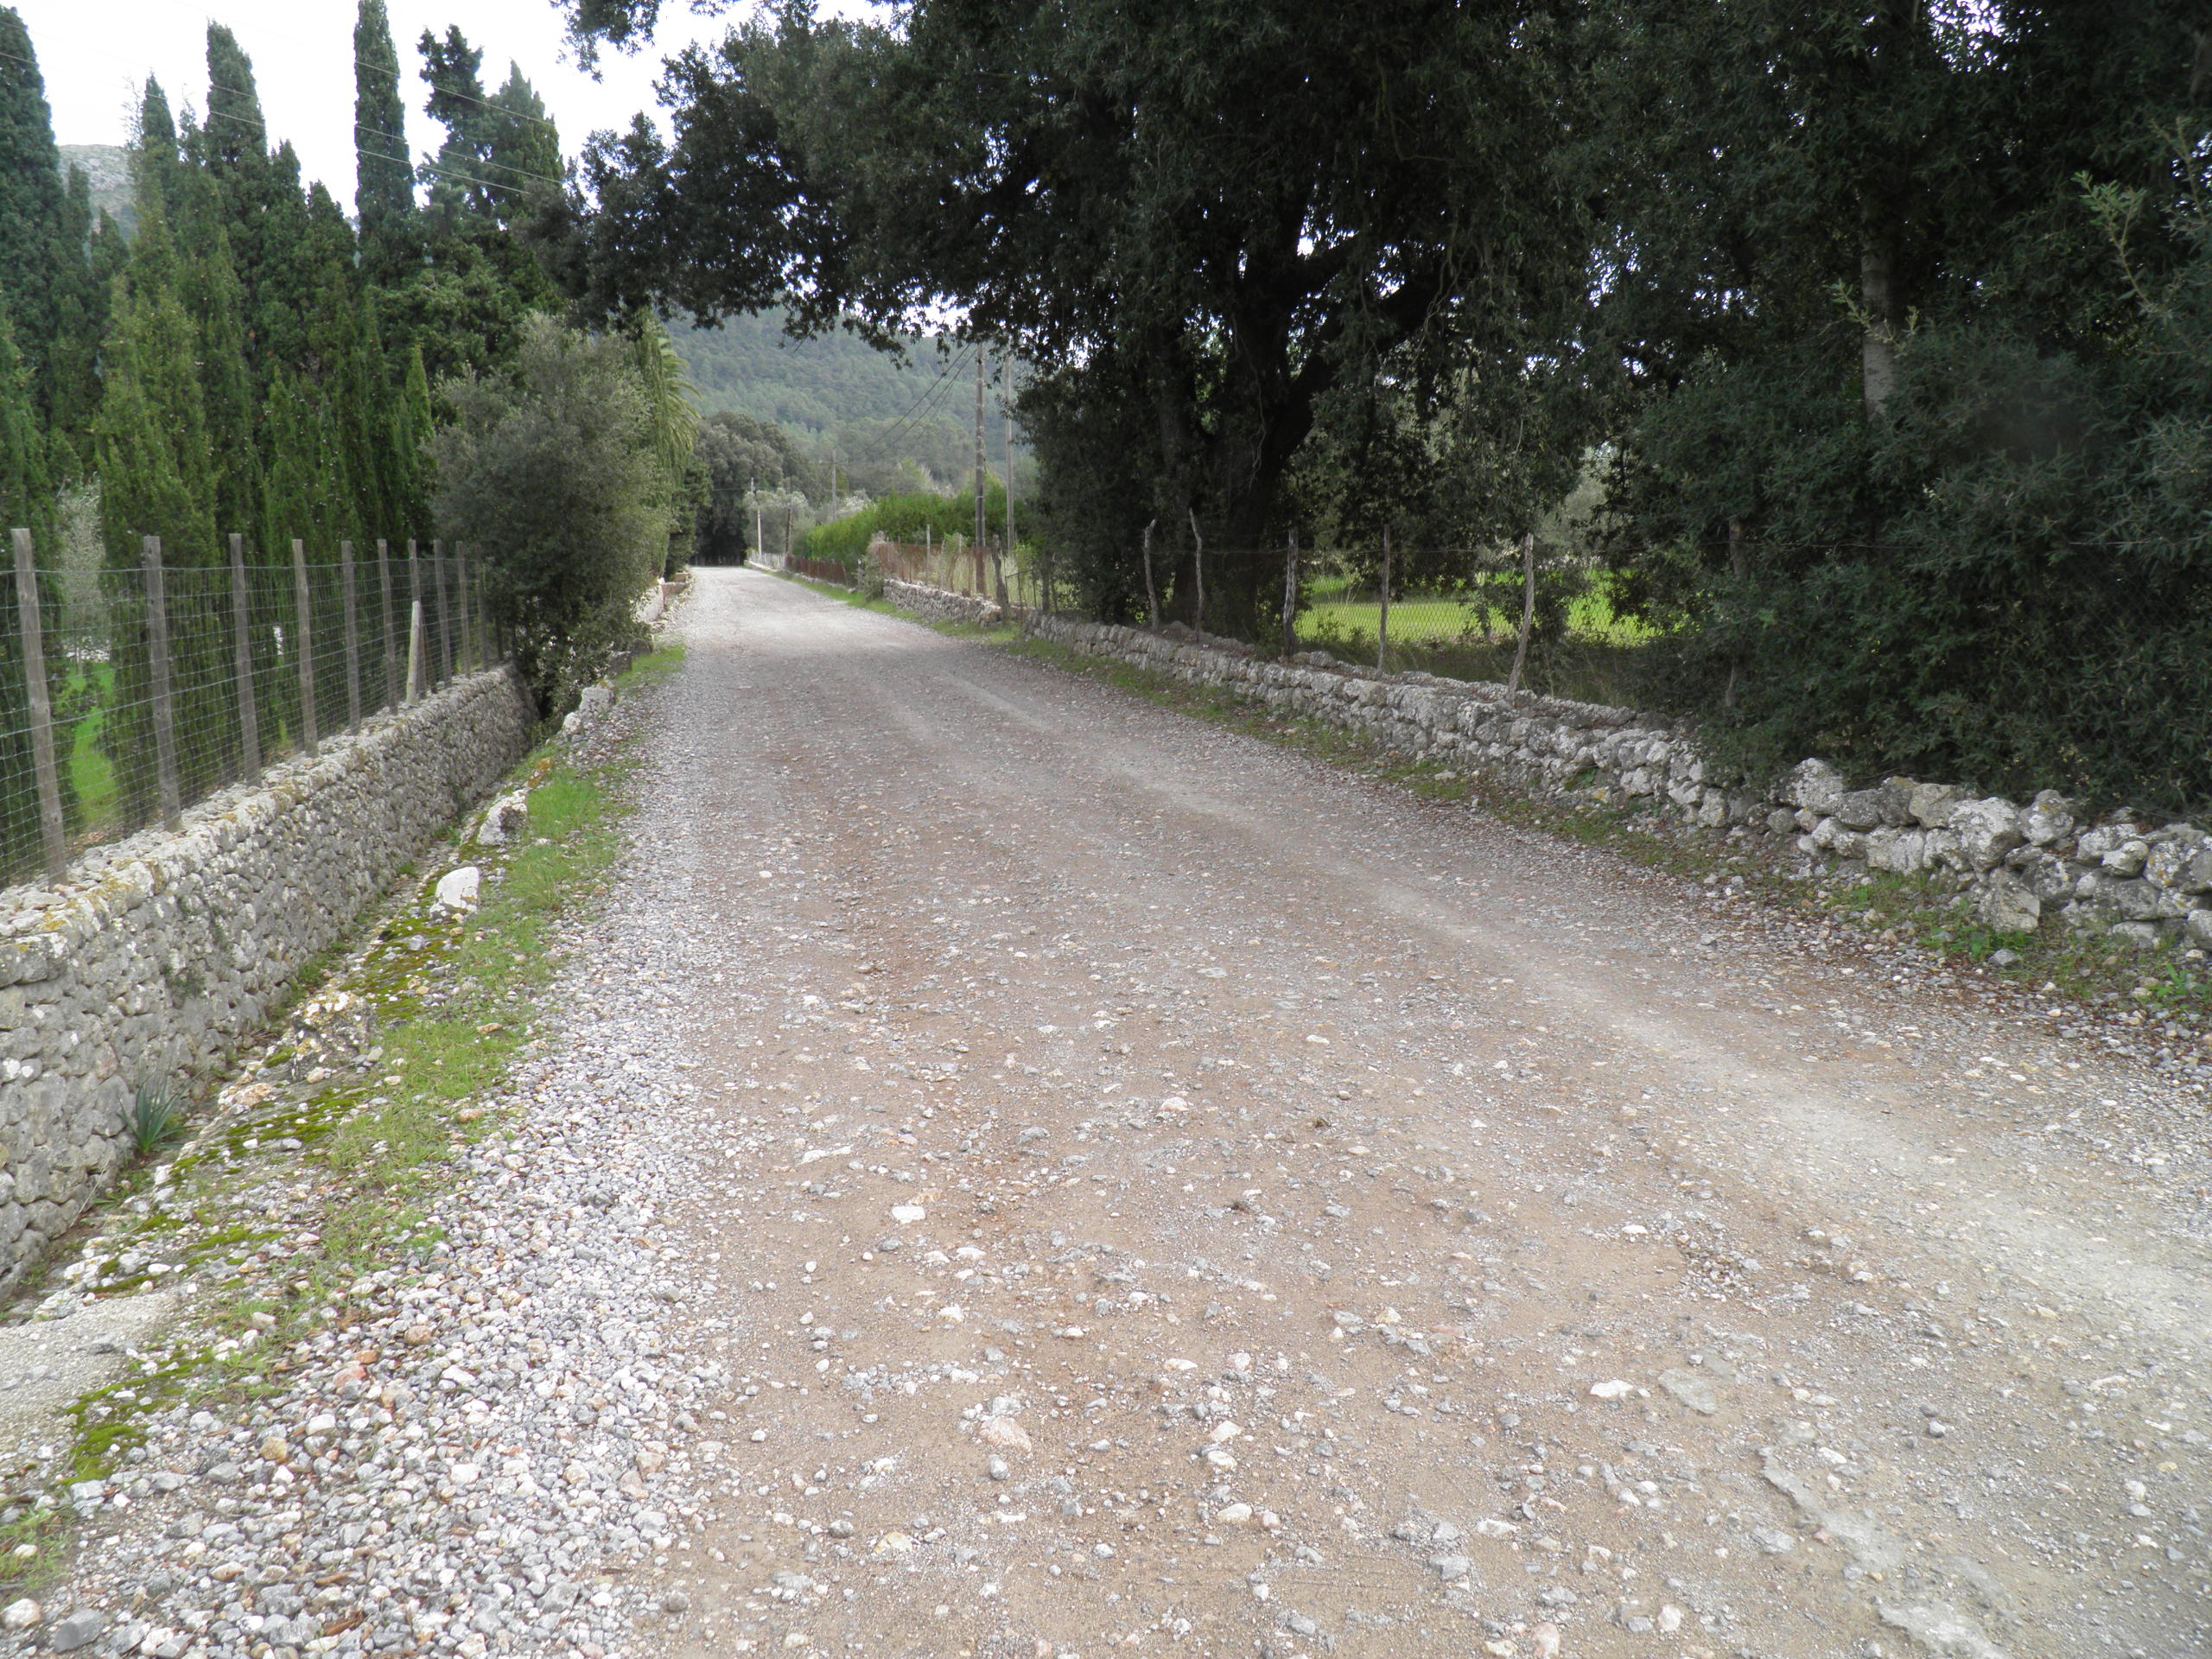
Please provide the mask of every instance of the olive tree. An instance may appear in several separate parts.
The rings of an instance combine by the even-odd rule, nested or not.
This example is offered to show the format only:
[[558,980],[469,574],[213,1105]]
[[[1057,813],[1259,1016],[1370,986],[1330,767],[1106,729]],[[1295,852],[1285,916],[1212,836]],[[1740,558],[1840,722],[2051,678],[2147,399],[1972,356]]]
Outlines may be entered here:
[[667,543],[670,494],[660,455],[660,435],[632,346],[618,337],[581,334],[541,315],[527,321],[512,370],[448,379],[441,390],[454,416],[429,444],[438,481],[433,504],[441,533],[483,560],[493,617],[506,629],[528,684],[547,713],[572,700],[637,633],[636,601],[659,573]]

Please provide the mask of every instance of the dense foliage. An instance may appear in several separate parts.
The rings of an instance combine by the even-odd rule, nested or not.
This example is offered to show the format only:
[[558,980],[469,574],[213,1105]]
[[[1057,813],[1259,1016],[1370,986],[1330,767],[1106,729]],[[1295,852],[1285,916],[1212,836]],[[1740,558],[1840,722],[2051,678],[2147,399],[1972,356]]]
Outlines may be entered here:
[[[963,308],[972,330],[1046,369],[1023,404],[1058,526],[1103,606],[1128,590],[1137,527],[1160,516],[1184,545],[1193,518],[1215,545],[1251,548],[1279,533],[1284,480],[1325,410],[1398,352],[1502,378],[1556,345],[1582,258],[1579,213],[1554,163],[1563,113],[1556,84],[1565,9],[1549,4],[1397,0],[1353,9],[1273,0],[1232,8],[1084,3],[1050,8],[924,0],[887,25],[834,20],[789,5],[671,61],[675,142],[641,125],[587,152],[599,210],[581,268],[584,291],[615,307],[652,294],[708,315],[788,297],[804,325],[838,327],[855,318],[885,339],[943,304]],[[1264,612],[1266,584],[1229,573],[1212,594],[1218,615]],[[1523,443],[1536,475],[1557,458]]]
[[438,521],[489,561],[492,599],[509,621],[510,635],[526,678],[550,707],[568,702],[636,632],[631,607],[640,590],[662,571],[673,510],[658,411],[636,365],[636,346],[618,336],[582,337],[547,316],[526,322],[512,370],[452,380],[444,388],[455,417],[430,441],[438,479],[435,505]]
[[[798,550],[807,557],[855,566],[876,539],[917,545],[974,544],[975,510],[973,496],[920,492],[878,498],[861,510],[814,527],[798,543]],[[1002,481],[987,482],[985,499],[987,536],[991,543],[1002,544],[1006,531],[1006,492]]]
[[[1283,534],[1462,548],[1541,529],[1594,476],[1606,505],[1583,540],[1605,550],[1615,601],[1661,628],[1654,692],[1695,712],[1748,769],[1824,750],[1865,776],[1897,766],[2015,789],[2045,784],[2148,805],[2212,802],[2212,513],[2206,266],[2212,66],[2199,9],[2180,0],[1683,3],[1112,6],[918,0],[887,25],[851,23],[791,3],[670,64],[671,142],[640,126],[587,154],[597,215],[569,279],[606,307],[651,296],[709,315],[797,296],[802,327],[858,316],[882,335],[944,311],[1040,367],[1021,412],[1042,463],[1046,520],[1100,614],[1127,613],[1141,525],[1221,551],[1209,620],[1261,635]],[[654,0],[577,0],[578,37],[632,49],[651,31]]]

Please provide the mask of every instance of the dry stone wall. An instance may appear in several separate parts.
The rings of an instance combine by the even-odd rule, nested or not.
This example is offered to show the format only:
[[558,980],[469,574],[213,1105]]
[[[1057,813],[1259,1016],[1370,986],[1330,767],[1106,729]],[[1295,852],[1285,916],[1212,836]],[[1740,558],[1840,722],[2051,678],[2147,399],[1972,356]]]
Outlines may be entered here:
[[1506,775],[1542,789],[1577,789],[1654,805],[1710,830],[1785,836],[1810,858],[1929,879],[1969,899],[1980,919],[1999,931],[2022,932],[2052,925],[2105,931],[2119,943],[2146,949],[2173,943],[2212,949],[2212,838],[2189,823],[2152,824],[2125,817],[2089,823],[2073,802],[2048,791],[2025,804],[1900,777],[1854,791],[1832,766],[1815,759],[1800,763],[1773,796],[1731,791],[1710,779],[1693,733],[1685,724],[1633,710],[1507,693],[1502,685],[1363,670],[1311,652],[1287,663],[1262,658],[1230,641],[1200,640],[1179,626],[1160,633],[1033,615],[1029,630],[1071,648],[1239,693],[1281,711],[1361,731],[1413,756]]
[[989,624],[1002,620],[1003,613],[995,601],[893,578],[885,579],[885,597],[900,608],[931,620]]
[[219,1069],[315,955],[332,944],[405,865],[506,773],[524,751],[535,721],[518,678],[506,667],[463,677],[416,704],[326,743],[316,755],[270,767],[258,785],[221,791],[189,810],[181,833],[153,829],[84,855],[54,888],[16,887],[0,894],[0,1284],[17,1279],[42,1246],[66,1229],[133,1150],[135,1097],[140,1087],[181,1089]]

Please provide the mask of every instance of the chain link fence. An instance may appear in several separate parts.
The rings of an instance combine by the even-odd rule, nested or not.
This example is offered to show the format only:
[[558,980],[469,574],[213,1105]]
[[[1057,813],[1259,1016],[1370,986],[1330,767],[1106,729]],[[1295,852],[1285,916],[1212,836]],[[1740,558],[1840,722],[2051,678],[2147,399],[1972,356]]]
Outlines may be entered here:
[[477,562],[441,543],[340,543],[336,556],[313,556],[296,541],[284,563],[247,563],[244,537],[230,537],[226,563],[175,565],[164,560],[159,538],[146,538],[140,564],[87,573],[39,565],[29,532],[12,531],[13,579],[0,584],[0,881],[61,873],[73,853],[161,821],[176,828],[183,808],[231,784],[251,781],[275,760],[315,751],[324,740],[498,658]]

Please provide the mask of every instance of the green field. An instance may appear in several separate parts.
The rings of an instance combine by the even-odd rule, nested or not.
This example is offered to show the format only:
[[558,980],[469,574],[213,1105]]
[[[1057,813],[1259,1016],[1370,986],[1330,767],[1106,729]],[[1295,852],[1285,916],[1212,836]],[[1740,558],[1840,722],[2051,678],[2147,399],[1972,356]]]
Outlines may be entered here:
[[[1393,647],[1493,643],[1517,636],[1519,612],[1476,596],[1437,596],[1412,594],[1391,602],[1389,632]],[[1313,603],[1299,620],[1301,636],[1320,642],[1333,635],[1346,649],[1375,648],[1382,607],[1370,590],[1355,592],[1348,577],[1324,577],[1312,584]],[[1618,615],[1612,601],[1611,573],[1604,573],[1569,607],[1568,635],[1592,644],[1628,647],[1649,642],[1654,632],[1638,620]]]

